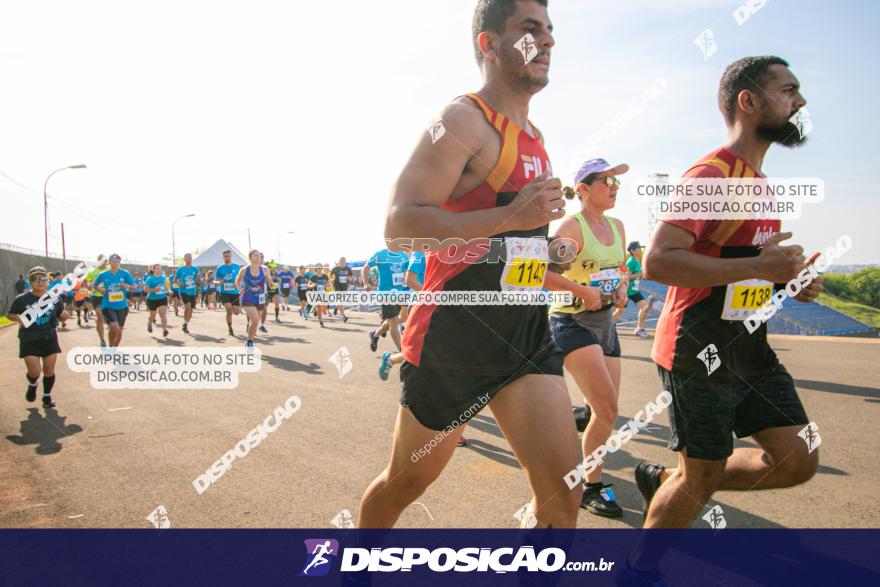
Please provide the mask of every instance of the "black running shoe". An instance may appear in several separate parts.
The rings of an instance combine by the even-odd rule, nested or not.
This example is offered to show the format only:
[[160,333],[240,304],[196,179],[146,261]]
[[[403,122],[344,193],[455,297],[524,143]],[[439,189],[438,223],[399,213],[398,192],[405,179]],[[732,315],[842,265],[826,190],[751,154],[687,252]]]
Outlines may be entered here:
[[187,323],[184,323],[182,327],[182,330],[183,332],[188,334],[189,332]]
[[375,333],[375,331],[369,331],[370,343],[370,348],[372,352],[376,352],[378,346],[379,338]]
[[228,325],[228,332],[230,336],[234,336],[234,334],[233,329],[231,325]]
[[148,322],[148,328],[147,328],[149,333],[152,333],[153,331],[153,326],[152,322]]
[[615,500],[615,494],[611,483],[600,487],[590,486],[586,486],[581,503],[581,507],[597,515],[605,517],[620,517],[623,511]]
[[580,432],[584,432],[591,418],[591,411],[589,406],[573,406],[572,409],[577,429]]
[[654,495],[661,484],[661,475],[665,471],[665,467],[656,464],[652,464],[645,462],[639,462],[635,468],[635,479],[638,489],[644,498],[645,504],[643,512],[643,519],[646,518],[649,507]]
[[52,408],[56,406],[55,402],[53,401],[51,396],[49,395],[44,395],[42,398],[42,404],[44,408]]
[[26,400],[29,402],[34,402],[36,399],[37,389],[37,385],[28,385],[28,388],[26,392]]

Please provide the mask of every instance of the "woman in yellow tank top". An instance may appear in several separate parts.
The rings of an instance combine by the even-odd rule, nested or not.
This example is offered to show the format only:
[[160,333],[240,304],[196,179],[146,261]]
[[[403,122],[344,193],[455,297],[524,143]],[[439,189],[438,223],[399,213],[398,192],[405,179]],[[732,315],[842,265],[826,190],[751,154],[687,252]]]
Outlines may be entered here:
[[553,340],[565,354],[564,367],[574,378],[591,411],[591,416],[583,435],[582,444],[584,458],[585,490],[581,506],[594,514],[609,517],[617,517],[623,514],[611,486],[602,484],[602,458],[590,458],[594,451],[607,442],[613,431],[617,416],[620,379],[620,345],[612,317],[613,308],[627,303],[627,283],[624,262],[625,233],[622,221],[604,215],[606,211],[614,207],[620,183],[616,176],[627,172],[628,167],[625,163],[612,168],[604,159],[593,159],[584,163],[575,176],[575,188],[565,188],[565,196],[570,199],[577,195],[581,204],[581,211],[564,219],[555,236],[575,240],[579,252],[564,277],[587,286],[592,295],[587,299],[576,300],[573,305],[553,305],[550,309],[550,327]]

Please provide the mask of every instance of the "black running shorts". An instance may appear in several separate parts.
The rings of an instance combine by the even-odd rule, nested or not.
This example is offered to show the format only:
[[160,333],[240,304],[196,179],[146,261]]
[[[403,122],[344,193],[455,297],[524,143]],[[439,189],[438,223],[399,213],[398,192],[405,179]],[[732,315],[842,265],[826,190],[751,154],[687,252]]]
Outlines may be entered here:
[[544,347],[538,355],[526,361],[512,373],[506,374],[481,375],[454,370],[433,370],[421,369],[406,361],[402,363],[400,371],[401,381],[401,405],[408,407],[419,422],[425,427],[439,431],[463,425],[481,410],[501,389],[527,374],[563,376],[563,355],[555,345],[549,344]]
[[102,308],[101,312],[105,320],[109,323],[117,323],[120,327],[124,327],[128,312],[128,308],[120,309]]
[[671,372],[658,365],[662,387],[673,395],[673,403],[669,409],[671,434],[668,447],[676,452],[686,448],[688,457],[707,460],[724,460],[733,452],[733,433],[739,438],[747,437],[766,429],[789,426],[806,426],[809,421],[790,375],[780,363],[764,376],[756,376],[734,381],[700,373],[690,375],[679,372]]
[[158,310],[159,307],[167,306],[167,298],[162,298],[160,299],[147,299],[146,302],[148,310],[153,311]]
[[33,340],[20,340],[20,349],[19,358],[23,358],[28,356],[43,357],[47,357],[61,352],[56,333],[54,331],[51,337],[42,338]]
[[226,304],[230,304],[234,306],[240,306],[240,301],[239,294],[220,293],[220,303],[225,305]]
[[391,319],[396,318],[399,316],[401,309],[401,305],[381,305],[381,316],[383,320]]
[[636,304],[645,299],[640,292],[636,292],[628,295],[629,300]]
[[189,304],[194,306],[196,302],[196,296],[183,293],[179,294],[184,304]]

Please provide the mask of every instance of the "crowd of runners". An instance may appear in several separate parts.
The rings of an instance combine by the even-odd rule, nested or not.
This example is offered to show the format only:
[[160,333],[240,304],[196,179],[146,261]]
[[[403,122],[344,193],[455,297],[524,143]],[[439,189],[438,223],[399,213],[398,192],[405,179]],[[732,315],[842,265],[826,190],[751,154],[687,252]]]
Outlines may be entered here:
[[[607,214],[615,207],[621,182],[630,167],[594,156],[582,162],[567,188],[553,173],[541,133],[528,118],[529,99],[547,85],[553,35],[545,1],[480,0],[474,20],[474,50],[485,80],[482,90],[454,99],[441,113],[446,139],[425,133],[396,181],[385,229],[386,243],[409,239],[462,240],[468,260],[442,261],[437,248],[424,252],[401,245],[376,251],[357,273],[341,258],[336,266],[278,267],[253,249],[245,266],[236,265],[227,250],[222,264],[205,272],[193,266],[190,254],[174,272],[154,264],[147,275],[133,275],[121,267],[119,254],[104,258],[53,310],[28,328],[20,328],[21,355],[27,365],[28,401],[35,400],[38,377],[43,374],[44,403],[50,406],[57,352],[56,324],[94,322],[100,346],[119,346],[128,314],[146,304],[146,328],[168,336],[168,306],[181,318],[183,333],[192,332],[194,306],[225,312],[229,335],[236,333],[235,317],[245,314],[246,345],[252,348],[258,333],[267,333],[266,318],[295,308],[301,320],[316,319],[322,327],[332,308],[308,304],[308,291],[345,291],[359,279],[366,291],[570,291],[575,302],[549,306],[383,305],[368,342],[374,353],[386,337],[392,345],[378,356],[378,376],[385,381],[396,366],[402,386],[390,461],[362,495],[358,527],[390,527],[442,472],[457,446],[464,444],[463,425],[487,404],[526,474],[533,495],[528,524],[558,528],[575,527],[579,506],[597,515],[615,517],[623,513],[610,484],[604,483],[601,462],[572,490],[563,483],[567,471],[608,441],[615,429],[621,385],[621,349],[616,325],[629,302],[639,308],[633,335],[650,338],[645,322],[652,311],[661,310],[651,353],[664,389],[671,393],[669,447],[678,454],[674,469],[642,461],[633,472],[644,501],[645,527],[688,527],[715,491],[780,488],[805,482],[817,471],[818,451],[809,452],[797,434],[809,421],[791,378],[768,344],[765,325],[750,335],[731,305],[732,288],[779,289],[811,263],[777,220],[664,220],[658,223],[647,248],[628,239],[624,222]],[[717,97],[729,137],[724,145],[699,158],[685,173],[686,178],[763,178],[764,156],[773,143],[793,148],[805,141],[790,119],[807,103],[785,60],[770,56],[741,58],[725,68]],[[8,316],[14,320],[60,278],[36,266],[26,275],[29,290],[14,300]],[[670,286],[665,302],[641,295],[643,277]],[[557,238],[576,245],[574,258],[552,260],[547,250]],[[724,368],[710,375],[698,355],[711,342]],[[434,450],[414,464],[409,458],[440,431],[449,432]],[[569,373],[586,405],[572,407],[563,372]],[[813,302],[823,287],[818,277],[795,298]],[[531,60],[515,47],[527,33],[533,40]],[[733,448],[733,438],[751,436],[758,448]],[[481,262],[495,245],[505,252],[500,262]],[[632,560],[626,570],[637,575],[652,562]],[[341,304],[331,310],[342,322],[349,320]],[[566,217],[565,200],[577,204]],[[561,220],[551,235],[549,222]]]

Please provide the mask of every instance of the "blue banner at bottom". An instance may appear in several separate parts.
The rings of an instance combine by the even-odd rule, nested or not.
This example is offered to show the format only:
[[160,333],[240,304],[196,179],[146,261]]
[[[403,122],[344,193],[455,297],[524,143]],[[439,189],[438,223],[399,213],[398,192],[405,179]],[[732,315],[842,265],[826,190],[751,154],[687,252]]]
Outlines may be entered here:
[[466,580],[468,587],[479,585],[697,586],[870,586],[880,585],[879,530],[726,529],[720,530],[344,530],[312,529],[268,530],[0,530],[0,586],[51,585],[287,585],[410,586],[449,585]]

